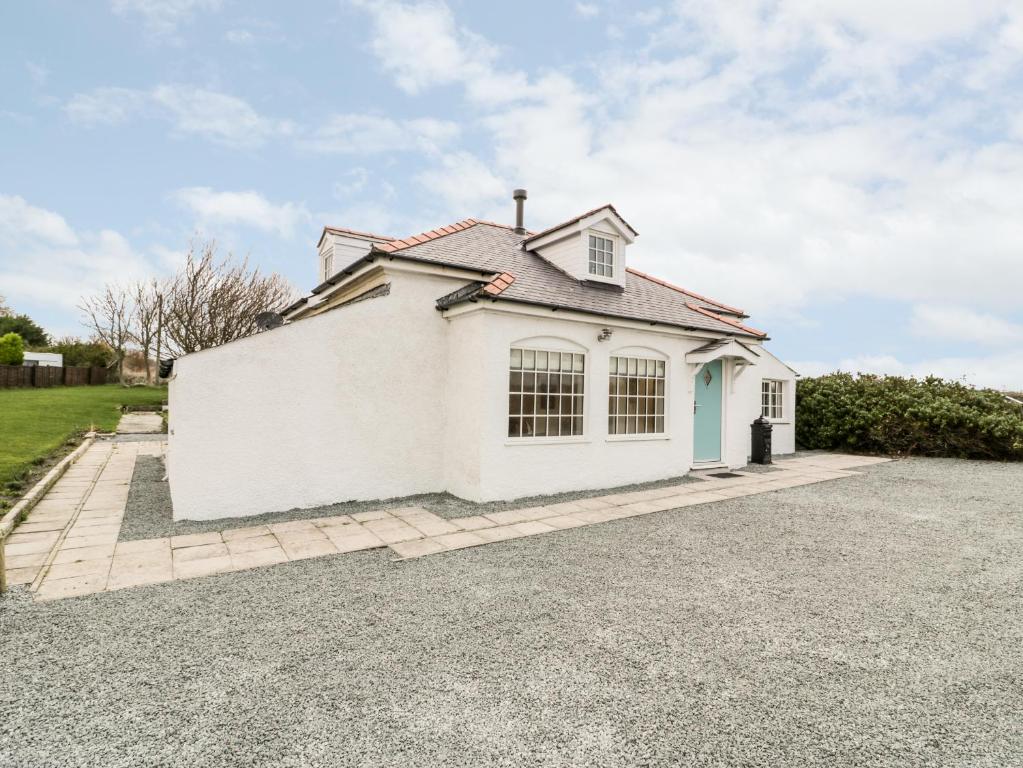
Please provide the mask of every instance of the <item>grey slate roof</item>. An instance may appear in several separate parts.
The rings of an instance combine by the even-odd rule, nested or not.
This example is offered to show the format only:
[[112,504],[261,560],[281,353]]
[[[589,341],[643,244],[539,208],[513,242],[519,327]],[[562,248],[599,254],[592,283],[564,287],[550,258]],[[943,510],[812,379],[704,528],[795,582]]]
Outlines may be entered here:
[[471,285],[439,299],[441,308],[466,300],[507,301],[572,310],[603,316],[635,320],[691,329],[696,329],[760,339],[764,335],[732,319],[717,315],[721,307],[628,271],[624,292],[618,287],[578,280],[562,271],[533,252],[522,249],[523,237],[506,227],[477,221],[467,228],[390,252],[371,252],[370,258],[403,258],[422,262],[464,267],[483,273],[509,273],[515,280],[496,296],[482,291],[486,281],[478,282],[479,291],[472,291]]

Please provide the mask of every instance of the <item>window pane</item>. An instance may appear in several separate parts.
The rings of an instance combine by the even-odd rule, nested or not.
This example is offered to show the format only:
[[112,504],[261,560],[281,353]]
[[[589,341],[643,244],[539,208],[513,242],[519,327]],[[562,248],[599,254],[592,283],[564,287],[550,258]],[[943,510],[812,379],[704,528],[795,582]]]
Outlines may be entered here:
[[659,377],[663,377],[665,374],[665,365],[664,361],[656,361],[656,375]]
[[522,395],[522,413],[526,415],[533,414],[535,406],[535,399],[534,395]]
[[549,374],[545,373],[538,373],[536,375],[536,386],[535,391],[539,393],[546,393],[548,391],[548,378]]
[[637,360],[634,358],[629,358],[627,364],[627,371],[629,376],[635,376],[637,373]]
[[612,376],[617,373],[617,367],[618,357],[611,357],[609,361],[609,372]]
[[570,416],[561,416],[561,435],[573,435],[573,418]]
[[521,395],[515,394],[511,394],[509,397],[509,415],[516,415],[521,413]]
[[559,418],[551,418],[547,420],[547,436],[560,436],[559,425]]
[[663,416],[655,416],[655,429],[656,433],[664,433],[664,420]]
[[572,430],[574,435],[583,435],[583,416],[574,416]]
[[522,362],[522,354],[521,350],[517,349],[511,349],[510,365],[511,369],[517,369],[521,368]]
[[510,417],[509,420],[508,437],[516,437],[520,436],[520,419],[517,417]]
[[575,415],[579,415],[583,414],[583,397],[578,395],[573,398],[573,412]]
[[637,362],[637,376],[647,376],[647,361],[644,359],[638,359]]
[[610,416],[614,416],[617,412],[617,398],[613,396],[610,396],[609,399],[608,411]]
[[523,368],[528,370],[535,369],[535,352],[532,350],[523,350]]
[[535,431],[534,435],[538,437],[547,436],[547,421],[546,417],[537,417],[535,421]]
[[536,374],[531,372],[523,374],[523,379],[522,388],[524,392],[532,393],[536,391]]
[[544,351],[536,351],[536,366],[537,370],[547,370],[548,360],[548,353]]
[[514,370],[510,375],[510,391],[521,391],[522,387],[522,373]]
[[608,421],[608,434],[612,435],[616,433],[615,429],[616,421],[615,416],[609,416]]
[[584,394],[584,382],[585,380],[583,375],[576,375],[574,378],[574,390],[576,394]]

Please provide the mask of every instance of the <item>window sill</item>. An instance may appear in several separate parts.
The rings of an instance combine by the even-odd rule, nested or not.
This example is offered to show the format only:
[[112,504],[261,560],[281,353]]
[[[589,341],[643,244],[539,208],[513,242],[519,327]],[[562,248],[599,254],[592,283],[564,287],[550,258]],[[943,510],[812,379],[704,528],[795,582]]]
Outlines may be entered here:
[[786,425],[791,424],[791,420],[787,419],[768,419],[769,423],[773,424],[782,425]]
[[663,441],[672,439],[669,434],[627,434],[625,435],[610,435],[605,438],[605,442],[634,442],[657,441]]
[[546,437],[524,438],[506,438],[505,446],[513,446],[546,445],[573,444],[581,444],[591,442],[589,438],[585,436],[574,436],[570,437]]

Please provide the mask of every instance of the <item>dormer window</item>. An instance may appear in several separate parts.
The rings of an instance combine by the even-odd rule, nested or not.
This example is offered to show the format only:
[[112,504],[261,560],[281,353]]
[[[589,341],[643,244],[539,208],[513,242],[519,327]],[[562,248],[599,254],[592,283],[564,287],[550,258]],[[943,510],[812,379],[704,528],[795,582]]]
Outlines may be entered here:
[[588,259],[588,268],[589,274],[601,277],[614,278],[614,239],[593,234],[589,234]]
[[323,263],[323,281],[325,281],[331,277],[333,273],[333,252],[329,252],[324,256]]

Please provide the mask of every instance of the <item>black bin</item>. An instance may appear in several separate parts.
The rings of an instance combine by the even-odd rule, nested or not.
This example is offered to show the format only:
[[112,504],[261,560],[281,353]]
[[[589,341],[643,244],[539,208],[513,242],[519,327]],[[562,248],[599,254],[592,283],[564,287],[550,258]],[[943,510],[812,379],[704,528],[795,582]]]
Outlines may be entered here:
[[759,464],[772,464],[772,436],[773,425],[761,415],[751,425],[752,440],[751,453],[751,462]]

